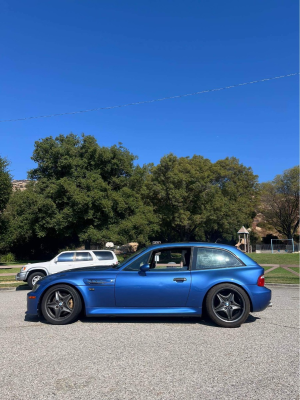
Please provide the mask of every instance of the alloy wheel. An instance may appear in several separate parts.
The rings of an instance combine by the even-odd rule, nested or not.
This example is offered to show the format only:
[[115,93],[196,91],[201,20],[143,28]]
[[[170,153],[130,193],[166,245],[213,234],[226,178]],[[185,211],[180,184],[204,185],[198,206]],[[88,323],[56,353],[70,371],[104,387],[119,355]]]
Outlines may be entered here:
[[237,321],[241,319],[245,312],[245,301],[242,295],[238,292],[231,288],[229,289],[222,289],[213,296],[212,301],[212,310],[216,317],[221,320],[225,322],[232,323]]
[[73,295],[67,289],[59,290],[55,289],[47,297],[45,305],[46,311],[50,317],[56,320],[60,320],[61,321],[67,318],[73,313],[74,307],[74,302]]

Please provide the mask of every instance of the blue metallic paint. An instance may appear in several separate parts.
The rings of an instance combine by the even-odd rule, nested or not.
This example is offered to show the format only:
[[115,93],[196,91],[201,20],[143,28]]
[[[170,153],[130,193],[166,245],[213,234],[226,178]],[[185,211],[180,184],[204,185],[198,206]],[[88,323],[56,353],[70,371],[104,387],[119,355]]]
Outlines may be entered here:
[[[80,293],[84,302],[85,311],[87,316],[110,315],[201,315],[203,301],[210,288],[220,283],[228,282],[241,286],[247,293],[251,301],[251,311],[262,311],[267,307],[271,299],[271,291],[264,287],[257,287],[257,278],[263,274],[263,269],[248,256],[231,246],[203,243],[179,243],[151,246],[127,262],[123,263],[120,269],[97,267],[90,267],[81,268],[51,275],[39,281],[40,285],[36,291],[28,293],[27,306],[27,314],[38,315],[42,294],[51,286],[61,283],[68,284],[76,288]],[[210,247],[224,249],[231,252],[243,262],[245,266],[230,268],[199,270],[161,272],[153,271],[123,271],[127,266],[145,253],[158,249],[174,247]],[[172,279],[183,276],[187,281],[177,282]],[[29,296],[36,296],[36,299],[29,299]]]
[[[160,307],[164,308],[169,307],[185,307],[189,294],[191,282],[191,271],[174,271],[170,272],[158,271],[149,271],[145,273],[138,271],[120,271],[116,279],[115,293],[116,301],[116,307],[134,307],[145,308]],[[179,282],[173,281],[178,277],[185,278],[187,281]]]

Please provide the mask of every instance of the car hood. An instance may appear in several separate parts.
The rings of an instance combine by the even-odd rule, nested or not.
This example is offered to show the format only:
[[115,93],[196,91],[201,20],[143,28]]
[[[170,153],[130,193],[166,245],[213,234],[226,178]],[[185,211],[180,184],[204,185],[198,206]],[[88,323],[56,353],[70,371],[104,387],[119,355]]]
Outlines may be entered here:
[[40,282],[47,283],[51,281],[53,281],[57,279],[69,279],[76,278],[81,277],[79,278],[84,278],[91,275],[91,273],[97,273],[98,278],[99,277],[98,273],[103,271],[104,275],[105,275],[110,272],[114,273],[115,274],[119,270],[110,266],[91,266],[89,267],[84,267],[73,269],[67,270],[53,274],[50,275],[45,277],[38,282]]
[[26,265],[26,267],[32,267],[37,268],[35,267],[41,268],[39,267],[44,268],[48,268],[50,264],[50,261],[46,262],[44,262],[34,263],[30,264],[32,263]]

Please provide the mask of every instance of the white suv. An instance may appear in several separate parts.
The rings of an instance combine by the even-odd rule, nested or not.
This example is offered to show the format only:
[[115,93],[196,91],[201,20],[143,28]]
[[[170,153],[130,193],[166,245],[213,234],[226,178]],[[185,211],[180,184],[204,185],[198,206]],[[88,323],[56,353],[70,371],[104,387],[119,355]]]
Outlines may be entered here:
[[69,251],[63,252],[50,261],[40,263],[28,264],[22,267],[20,272],[16,276],[16,280],[27,282],[30,288],[32,289],[35,283],[39,280],[48,275],[75,268],[94,266],[104,266],[117,265],[118,261],[116,256],[113,251],[107,250],[82,250],[78,251]]

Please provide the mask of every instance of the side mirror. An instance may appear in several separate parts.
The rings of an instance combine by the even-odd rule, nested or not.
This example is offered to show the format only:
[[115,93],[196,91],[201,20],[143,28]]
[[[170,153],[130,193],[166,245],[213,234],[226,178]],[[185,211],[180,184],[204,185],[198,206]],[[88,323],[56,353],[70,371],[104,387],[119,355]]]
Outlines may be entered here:
[[143,272],[145,272],[149,270],[150,269],[150,265],[148,264],[146,264],[142,266],[141,265],[140,270]]
[[58,262],[58,258],[56,256],[54,259],[54,263],[57,263]]

